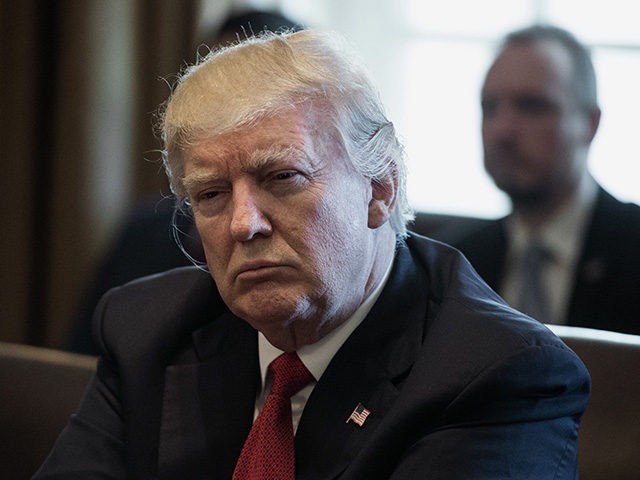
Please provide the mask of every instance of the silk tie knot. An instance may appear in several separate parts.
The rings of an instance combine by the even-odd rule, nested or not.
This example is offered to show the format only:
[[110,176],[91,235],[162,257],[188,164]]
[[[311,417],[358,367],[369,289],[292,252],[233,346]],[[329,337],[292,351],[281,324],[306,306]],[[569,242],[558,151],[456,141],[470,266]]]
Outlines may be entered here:
[[273,378],[271,390],[271,394],[278,395],[285,398],[289,398],[300,390],[305,386],[312,381],[313,377],[295,352],[285,352],[275,359],[269,366]]

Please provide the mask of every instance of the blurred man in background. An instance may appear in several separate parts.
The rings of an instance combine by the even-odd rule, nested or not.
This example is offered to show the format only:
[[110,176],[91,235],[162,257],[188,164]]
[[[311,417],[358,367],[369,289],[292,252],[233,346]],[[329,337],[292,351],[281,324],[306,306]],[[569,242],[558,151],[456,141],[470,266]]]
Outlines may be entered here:
[[511,304],[543,322],[574,325],[640,334],[640,207],[618,201],[597,184],[589,172],[587,164],[589,148],[598,129],[601,114],[598,104],[595,74],[589,51],[567,31],[551,26],[532,26],[507,35],[487,74],[481,91],[482,129],[485,168],[497,186],[510,197],[513,213],[460,238],[447,239],[466,255],[484,279]]

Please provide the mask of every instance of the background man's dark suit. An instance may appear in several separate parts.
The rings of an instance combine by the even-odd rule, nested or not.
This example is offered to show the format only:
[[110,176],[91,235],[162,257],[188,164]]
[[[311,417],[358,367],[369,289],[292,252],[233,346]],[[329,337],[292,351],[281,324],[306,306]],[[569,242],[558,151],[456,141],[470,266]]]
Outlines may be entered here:
[[[575,282],[568,309],[567,323],[571,325],[616,331],[625,333],[640,334],[640,209],[639,205],[622,203],[599,187],[594,212],[588,227],[584,245],[576,270]],[[448,242],[462,251],[485,281],[495,290],[499,290],[507,249],[505,218],[488,223],[478,230],[459,239],[447,238]]]
[[[399,247],[390,279],[372,311],[336,354],[308,400],[296,436],[296,479],[403,479],[428,478],[513,478],[513,472],[531,472],[530,478],[575,478],[578,422],[588,399],[589,377],[581,361],[543,326],[506,307],[454,249],[414,235]],[[232,314],[223,306],[208,273],[192,268],[174,270],[112,291],[101,301],[96,316],[97,337],[103,353],[97,375],[79,411],[62,435],[38,479],[55,478],[57,472],[104,472],[107,478],[132,478],[229,479],[251,424],[259,379],[256,331]],[[361,428],[346,419],[360,401],[372,412]],[[84,473],[81,478],[98,478]]]

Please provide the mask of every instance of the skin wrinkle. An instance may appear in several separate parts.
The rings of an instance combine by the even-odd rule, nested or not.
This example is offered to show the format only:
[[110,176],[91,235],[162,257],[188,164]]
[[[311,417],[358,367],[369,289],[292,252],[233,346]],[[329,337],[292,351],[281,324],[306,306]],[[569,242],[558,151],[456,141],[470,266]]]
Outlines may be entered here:
[[[241,171],[246,174],[274,168],[288,158],[292,158],[296,156],[304,158],[303,152],[299,149],[289,146],[272,145],[268,147],[257,149],[251,152],[232,153],[238,162],[242,159],[242,164]],[[202,189],[208,184],[213,184],[220,183],[224,177],[224,173],[215,171],[211,166],[206,172],[195,172],[188,176],[183,177],[182,182],[187,193],[191,198],[195,198],[197,195],[196,191]],[[207,152],[207,155],[223,158],[227,155],[225,153]],[[197,162],[198,158],[193,158],[194,162]]]

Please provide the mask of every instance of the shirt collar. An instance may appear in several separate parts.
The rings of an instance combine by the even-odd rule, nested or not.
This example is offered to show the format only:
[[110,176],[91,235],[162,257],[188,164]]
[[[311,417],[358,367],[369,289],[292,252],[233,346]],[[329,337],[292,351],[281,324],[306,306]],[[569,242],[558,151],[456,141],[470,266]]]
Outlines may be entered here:
[[[303,363],[313,376],[316,381],[321,377],[333,357],[351,334],[365,318],[377,300],[388,280],[393,263],[392,259],[381,281],[350,318],[334,329],[327,335],[315,343],[303,346],[297,352]],[[258,332],[259,362],[260,362],[261,384],[264,389],[268,365],[283,352],[283,351],[270,344],[261,332]]]

